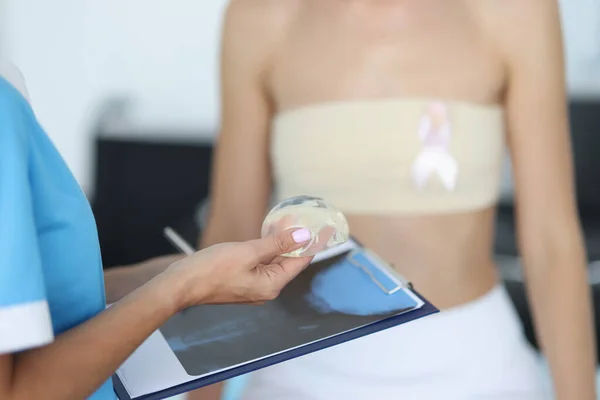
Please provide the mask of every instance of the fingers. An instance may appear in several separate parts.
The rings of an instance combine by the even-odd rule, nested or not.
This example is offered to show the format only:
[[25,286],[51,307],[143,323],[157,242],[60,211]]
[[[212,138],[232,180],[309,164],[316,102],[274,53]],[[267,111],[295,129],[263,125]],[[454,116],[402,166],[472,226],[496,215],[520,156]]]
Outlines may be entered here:
[[309,230],[305,228],[292,230],[292,229],[267,236],[266,237],[248,242],[250,244],[255,248],[258,261],[260,261],[275,257],[275,256],[287,253],[302,247],[304,245],[311,239],[311,234]]
[[299,275],[303,271],[308,267],[313,258],[312,256],[310,257],[306,257],[286,258],[282,260],[279,264],[281,268],[278,272],[275,284],[281,289]]
[[292,214],[287,214],[277,221],[272,223],[268,226],[268,230],[266,231],[266,235],[271,235],[276,234],[296,225],[297,217]]
[[[283,258],[279,264],[281,266],[281,270],[277,277],[276,284],[281,288],[285,286],[300,274],[304,270],[308,267],[314,256],[308,256],[310,257]],[[328,226],[319,231],[318,239],[314,245],[310,247],[311,253],[317,253],[326,249],[329,240],[335,233],[335,228]]]
[[315,241],[315,244],[310,247],[311,254],[315,254],[322,251],[327,249],[328,243],[331,238],[336,232],[334,227],[330,226],[326,226],[321,229],[318,235],[318,240]]

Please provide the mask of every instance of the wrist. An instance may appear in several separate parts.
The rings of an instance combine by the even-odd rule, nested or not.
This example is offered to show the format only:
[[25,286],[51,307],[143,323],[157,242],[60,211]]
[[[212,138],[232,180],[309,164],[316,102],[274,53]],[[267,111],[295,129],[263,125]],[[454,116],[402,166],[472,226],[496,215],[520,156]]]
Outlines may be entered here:
[[209,279],[200,279],[196,276],[188,276],[187,272],[191,272],[186,268],[181,268],[178,266],[173,266],[156,277],[153,281],[157,286],[159,291],[170,301],[170,305],[176,313],[192,306],[204,304],[211,294],[209,282]]
[[159,300],[162,307],[171,315],[173,315],[187,308],[186,304],[184,282],[173,274],[167,272],[163,272],[152,279],[147,286]]

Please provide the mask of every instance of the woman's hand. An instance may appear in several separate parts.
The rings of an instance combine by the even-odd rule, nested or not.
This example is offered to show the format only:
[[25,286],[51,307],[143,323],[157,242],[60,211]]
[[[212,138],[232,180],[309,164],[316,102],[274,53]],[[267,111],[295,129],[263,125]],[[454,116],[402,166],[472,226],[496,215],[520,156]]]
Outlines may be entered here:
[[179,304],[182,309],[190,306],[202,304],[246,303],[253,304],[275,299],[287,284],[309,265],[313,257],[285,257],[281,255],[300,248],[310,240],[310,232],[306,229],[289,230],[260,239],[237,243],[224,243],[212,246],[174,263],[164,274],[164,278],[174,282],[179,294]]
[[209,247],[190,256],[176,261],[157,277],[95,317],[59,335],[52,344],[15,354],[0,354],[0,399],[75,399],[88,398],[102,383],[106,381],[134,350],[156,330],[177,312],[189,306],[200,304],[235,303],[257,303],[273,299],[278,295],[282,288],[307,267],[312,258],[289,258],[280,256],[301,247],[311,238],[306,228],[293,231],[285,231],[262,239],[239,243],[226,243]]

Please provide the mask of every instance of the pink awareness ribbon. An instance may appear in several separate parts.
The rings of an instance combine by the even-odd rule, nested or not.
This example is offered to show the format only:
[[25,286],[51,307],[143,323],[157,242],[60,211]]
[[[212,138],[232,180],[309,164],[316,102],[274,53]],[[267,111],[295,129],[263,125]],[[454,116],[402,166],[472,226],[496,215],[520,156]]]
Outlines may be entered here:
[[419,126],[418,135],[423,145],[421,150],[417,155],[411,167],[411,174],[414,184],[419,188],[425,187],[432,175],[437,175],[446,189],[450,191],[455,188],[458,175],[458,164],[454,157],[450,154],[449,149],[452,131],[446,106],[442,103],[431,103],[422,118]]

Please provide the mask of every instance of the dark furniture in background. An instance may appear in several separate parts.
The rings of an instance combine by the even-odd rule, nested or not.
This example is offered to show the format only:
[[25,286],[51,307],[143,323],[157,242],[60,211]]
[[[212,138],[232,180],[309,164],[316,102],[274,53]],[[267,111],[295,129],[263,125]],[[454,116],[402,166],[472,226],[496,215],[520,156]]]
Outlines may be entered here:
[[[127,139],[127,131],[120,136],[99,134],[96,141],[96,164],[93,209],[96,216],[103,258],[106,267],[135,263],[152,257],[177,252],[165,239],[162,232],[165,226],[171,226],[194,243],[198,234],[193,216],[198,204],[208,195],[209,175],[213,147],[211,143],[187,143],[163,141],[141,141],[135,138]],[[165,137],[169,137],[170,132],[165,132]]]

